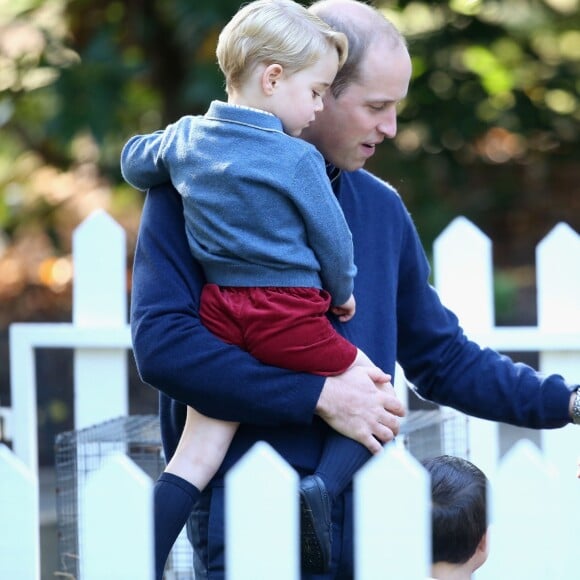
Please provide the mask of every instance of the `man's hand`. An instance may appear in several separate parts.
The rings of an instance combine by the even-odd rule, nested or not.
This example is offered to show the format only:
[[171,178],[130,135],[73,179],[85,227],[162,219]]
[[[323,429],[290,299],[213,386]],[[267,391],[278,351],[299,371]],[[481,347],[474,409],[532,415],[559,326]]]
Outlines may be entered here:
[[399,431],[399,417],[405,416],[405,409],[397,397],[390,381],[391,377],[376,367],[353,366],[339,376],[327,377],[316,407],[316,413],[335,430],[367,447],[371,453],[376,454],[382,450],[382,445],[394,439]]

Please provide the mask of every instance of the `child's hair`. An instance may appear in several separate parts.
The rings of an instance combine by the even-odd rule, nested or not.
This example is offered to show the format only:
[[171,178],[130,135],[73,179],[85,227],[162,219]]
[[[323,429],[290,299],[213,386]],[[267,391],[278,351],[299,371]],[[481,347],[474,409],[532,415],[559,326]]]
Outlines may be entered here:
[[256,0],[243,6],[228,23],[220,33],[216,52],[218,62],[226,81],[226,90],[239,87],[244,81],[246,76],[259,64],[279,64],[290,73],[299,71],[316,63],[325,52],[333,48],[338,52],[339,69],[347,58],[348,42],[345,35],[336,31],[301,5],[291,0]]
[[421,462],[431,476],[432,508],[432,562],[466,563],[475,552],[487,529],[487,507],[486,503],[488,482],[484,473],[469,461],[458,457],[444,455]]

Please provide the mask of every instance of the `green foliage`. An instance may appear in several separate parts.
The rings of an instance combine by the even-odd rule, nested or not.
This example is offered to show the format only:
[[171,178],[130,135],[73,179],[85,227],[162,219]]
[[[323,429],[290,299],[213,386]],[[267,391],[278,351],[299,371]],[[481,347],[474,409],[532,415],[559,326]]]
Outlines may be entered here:
[[[576,2],[566,4],[576,7],[571,13],[564,9],[565,3],[515,0],[504,2],[454,0],[450,2],[406,3],[391,6],[393,16],[407,32],[415,66],[415,76],[409,98],[401,115],[401,125],[421,134],[420,144],[402,131],[399,140],[402,150],[422,149],[428,152],[446,152],[462,164],[477,158],[493,163],[529,160],[536,153],[543,153],[547,143],[569,152],[577,146],[580,126],[580,103],[577,96],[580,71],[580,18]],[[485,141],[490,128],[501,128],[511,135],[509,142],[495,145]]]
[[[545,211],[546,197],[556,197],[554,174],[578,160],[580,140],[580,14],[577,0],[509,0],[500,2],[483,0],[422,1],[383,2],[385,13],[405,32],[413,60],[414,74],[408,97],[401,107],[396,147],[384,147],[372,161],[371,169],[394,183],[404,196],[427,247],[453,217],[461,213],[495,234],[498,227],[505,227],[500,214],[508,209],[528,214],[527,244],[536,243],[536,231],[554,224],[563,212],[554,206]],[[565,218],[574,227],[580,225],[580,213],[568,212]]]
[[100,167],[104,174],[119,178],[117,169],[119,148],[129,134],[158,127],[183,114],[202,112],[210,99],[224,94],[214,55],[216,35],[238,6],[236,1],[145,0],[139,3],[87,0],[50,0],[44,1],[13,3],[11,12],[0,15],[0,22],[20,44],[21,51],[3,45],[0,56],[5,73],[2,78],[3,97],[0,109],[0,118],[6,135],[25,149],[33,150],[46,161],[64,170],[76,162],[74,143],[79,135],[90,135],[100,150]]
[[[414,76],[407,100],[402,104],[398,135],[393,145],[385,145],[368,167],[400,188],[427,243],[457,214],[487,216],[513,202],[514,193],[525,189],[517,175],[542,165],[578,158],[580,123],[580,17],[577,0],[508,0],[390,1],[375,2],[406,33],[414,65]],[[33,153],[38,159],[65,172],[89,156],[114,187],[120,182],[118,159],[122,145],[131,134],[158,129],[181,115],[202,113],[211,99],[224,97],[223,82],[214,57],[218,32],[241,4],[241,0],[143,0],[134,3],[117,0],[13,0],[0,8],[0,24],[4,41],[0,42],[0,123],[5,143],[0,148],[0,190],[14,186],[14,153]],[[510,177],[497,168],[515,167]],[[519,200],[533,205],[532,193]],[[0,226],[8,211],[0,209]]]

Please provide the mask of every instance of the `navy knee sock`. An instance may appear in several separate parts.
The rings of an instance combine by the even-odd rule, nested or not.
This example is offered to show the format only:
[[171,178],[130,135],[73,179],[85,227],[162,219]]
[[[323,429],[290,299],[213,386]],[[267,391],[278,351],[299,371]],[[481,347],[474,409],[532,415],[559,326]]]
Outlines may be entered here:
[[155,558],[156,580],[162,579],[166,561],[175,542],[191,513],[193,507],[200,495],[200,491],[194,486],[185,480],[173,474],[164,472],[160,476],[154,485],[154,514],[155,536]]
[[321,459],[314,473],[319,476],[324,482],[330,497],[333,501],[348,486],[356,472],[372,455],[364,446],[353,440],[336,433],[331,433],[325,442]]

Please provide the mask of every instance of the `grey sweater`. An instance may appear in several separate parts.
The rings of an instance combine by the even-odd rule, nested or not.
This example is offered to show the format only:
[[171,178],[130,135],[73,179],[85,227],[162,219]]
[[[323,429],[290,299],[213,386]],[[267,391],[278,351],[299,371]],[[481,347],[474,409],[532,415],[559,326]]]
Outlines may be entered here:
[[164,130],[131,138],[122,150],[121,167],[125,180],[137,189],[145,190],[170,180],[183,198],[187,237],[192,254],[202,265],[207,281],[223,286],[292,286],[325,288],[331,295],[333,305],[343,304],[352,294],[355,271],[352,237],[342,211],[330,186],[322,156],[311,144],[284,133],[279,119],[267,113],[214,101],[204,116],[185,116]]

